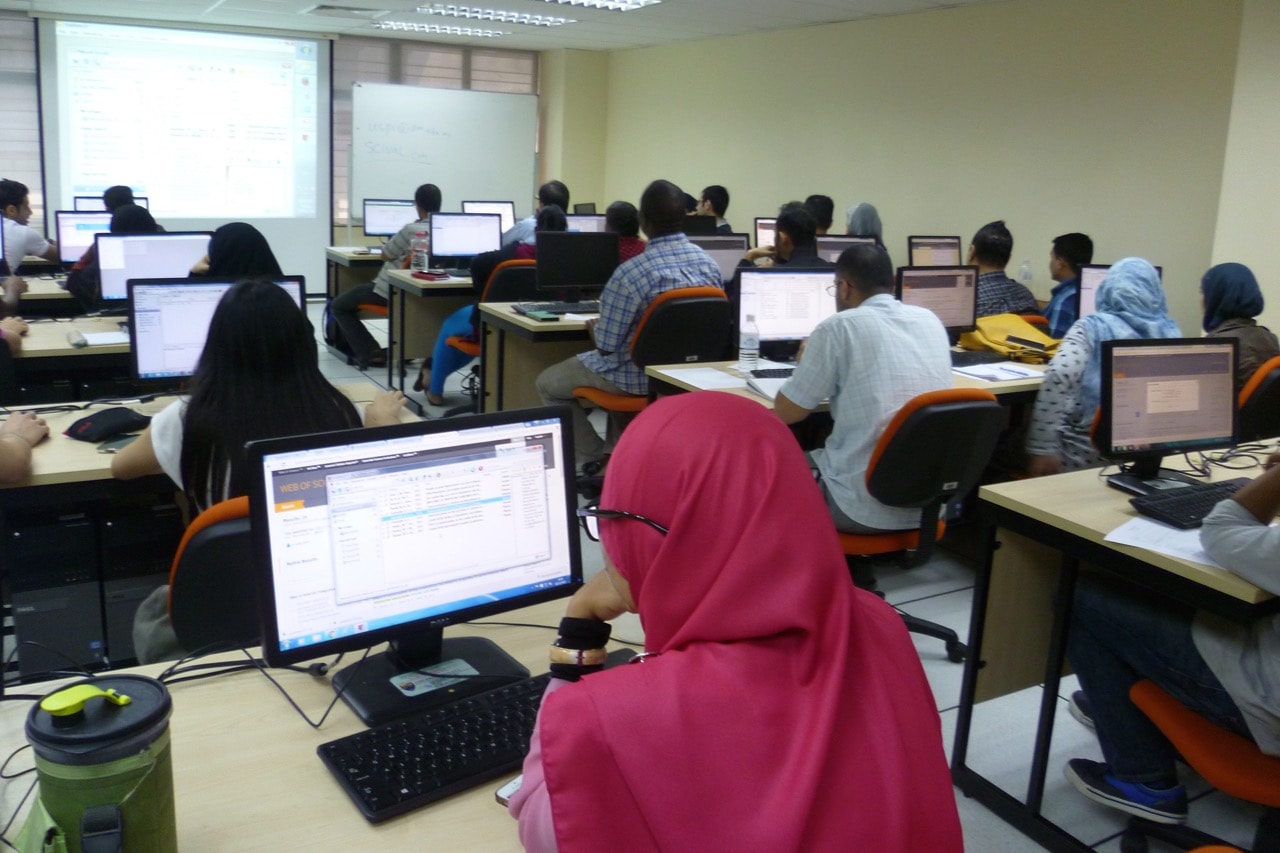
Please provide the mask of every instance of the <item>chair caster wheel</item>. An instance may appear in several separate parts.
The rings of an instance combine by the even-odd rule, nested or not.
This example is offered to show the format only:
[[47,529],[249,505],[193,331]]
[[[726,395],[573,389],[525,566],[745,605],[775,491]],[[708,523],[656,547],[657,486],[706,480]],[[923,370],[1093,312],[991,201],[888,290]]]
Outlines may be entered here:
[[948,642],[946,645],[946,651],[948,660],[954,663],[962,663],[966,659],[968,652],[967,646],[959,642]]

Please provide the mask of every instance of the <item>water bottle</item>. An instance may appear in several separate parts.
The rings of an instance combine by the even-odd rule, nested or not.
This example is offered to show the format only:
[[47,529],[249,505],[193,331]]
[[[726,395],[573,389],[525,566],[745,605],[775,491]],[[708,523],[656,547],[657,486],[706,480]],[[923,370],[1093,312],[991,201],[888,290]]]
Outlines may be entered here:
[[411,242],[411,257],[410,268],[414,271],[426,271],[429,267],[429,258],[430,248],[429,237],[426,232],[417,232]]
[[739,370],[745,372],[756,369],[759,362],[760,335],[754,314],[748,314],[740,329],[739,340]]
[[1031,260],[1027,259],[1022,262],[1019,271],[1019,281],[1025,285],[1030,285],[1033,280]]

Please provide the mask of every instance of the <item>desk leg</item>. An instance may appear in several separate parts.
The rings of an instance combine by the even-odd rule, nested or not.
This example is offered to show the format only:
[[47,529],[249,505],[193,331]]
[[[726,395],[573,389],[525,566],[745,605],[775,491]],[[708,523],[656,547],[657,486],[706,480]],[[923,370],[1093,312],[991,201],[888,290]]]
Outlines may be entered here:
[[[975,580],[967,656],[962,681],[952,759],[953,776],[964,769],[975,701],[978,672],[985,664],[981,656],[994,555],[997,545],[997,528],[987,523],[984,527],[985,555],[983,564]],[[960,784],[958,777],[955,783]]]
[[327,261],[326,294],[326,299],[332,299],[337,295],[338,289],[338,266],[337,262],[330,259]]
[[1038,815],[1041,807],[1059,689],[1073,602],[1075,584],[1078,574],[1079,560],[1063,553],[1054,604],[1054,617],[1043,683],[1042,699],[1026,802],[1029,809]]

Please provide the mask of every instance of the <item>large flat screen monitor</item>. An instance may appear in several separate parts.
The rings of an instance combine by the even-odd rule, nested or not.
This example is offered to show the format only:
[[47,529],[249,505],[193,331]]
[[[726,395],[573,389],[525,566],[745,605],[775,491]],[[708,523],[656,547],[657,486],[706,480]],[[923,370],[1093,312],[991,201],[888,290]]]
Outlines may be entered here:
[[567,230],[571,231],[599,233],[606,231],[606,217],[601,214],[571,214],[566,216],[568,224]]
[[601,291],[619,264],[617,234],[610,232],[537,232],[536,287],[553,298],[576,302],[586,294]]
[[105,212],[55,211],[55,218],[57,241],[61,262],[65,264],[75,264],[94,243],[96,234],[109,232],[112,214]]
[[417,209],[413,200],[395,199],[363,199],[363,228],[365,236],[376,237],[390,237],[395,235],[406,225],[418,219]]
[[755,217],[754,224],[755,248],[761,248],[774,245],[775,239],[776,217]]
[[334,686],[366,723],[374,724],[496,686],[528,672],[489,640],[477,637],[441,638],[444,627],[570,595],[582,582],[569,408],[561,406],[463,417],[249,443],[250,503],[257,562],[264,658],[275,667],[390,642],[391,649],[345,668],[334,679]]
[[483,252],[494,251],[500,248],[502,232],[500,214],[433,213],[430,218],[430,249],[433,266],[469,266],[470,259]]
[[898,269],[895,296],[904,303],[929,309],[941,320],[949,335],[954,336],[976,328],[978,267],[974,266],[938,266],[934,267],[904,267]]
[[727,235],[692,235],[688,237],[689,242],[700,247],[709,254],[719,267],[723,281],[728,282],[732,279],[740,261],[742,261],[748,248],[749,234],[729,234]]
[[481,213],[498,214],[501,218],[501,229],[504,234],[515,225],[515,206],[513,201],[462,201],[462,213]]
[[782,361],[793,359],[800,343],[807,338],[821,321],[837,312],[835,297],[828,292],[835,279],[831,270],[789,270],[784,267],[742,269],[740,280],[738,323],[740,329],[748,315],[753,315],[760,333],[760,354],[769,360]]
[[176,278],[188,274],[193,266],[205,257],[211,232],[168,232],[149,234],[97,234],[95,238],[100,269],[101,297],[104,301],[113,301],[122,305],[128,294],[126,284],[129,279]]
[[[127,282],[129,301],[128,316],[131,344],[131,355],[135,378],[142,380],[179,380],[192,376],[203,351],[213,313],[224,295],[239,279],[215,279],[164,278],[160,279],[131,279]],[[305,282],[302,276],[286,276],[272,279],[290,294],[300,310],[304,310]]]
[[1116,340],[1103,342],[1100,411],[1095,443],[1107,458],[1130,463],[1126,472],[1109,478],[1110,485],[1141,494],[1157,489],[1176,487],[1187,479],[1178,473],[1161,470],[1160,463],[1166,455],[1230,447],[1238,431],[1234,375],[1238,340],[1233,338],[1200,339]]
[[863,236],[819,235],[816,238],[817,252],[820,257],[830,262],[835,263],[844,250],[855,245],[876,245],[875,237]]
[[[1086,264],[1081,266],[1077,295],[1077,320],[1097,312],[1096,305],[1097,292],[1107,275],[1111,265],[1097,264]],[[1157,274],[1162,277],[1162,267],[1156,266]]]
[[[73,209],[76,211],[91,212],[106,212],[106,206],[101,195],[96,196],[73,196]],[[149,208],[149,199],[145,196],[135,196],[133,203],[138,206],[145,208]]]
[[908,260],[909,266],[957,266],[962,264],[964,260],[961,256],[961,238],[957,236],[909,236],[908,241],[909,256]]

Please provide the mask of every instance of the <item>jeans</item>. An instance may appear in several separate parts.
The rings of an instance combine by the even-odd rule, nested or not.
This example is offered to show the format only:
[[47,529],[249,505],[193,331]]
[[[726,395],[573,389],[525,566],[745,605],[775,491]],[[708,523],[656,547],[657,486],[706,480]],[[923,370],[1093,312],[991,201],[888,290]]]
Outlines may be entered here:
[[1129,688],[1139,680],[1151,680],[1181,703],[1222,727],[1250,738],[1243,715],[1197,651],[1190,633],[1194,611],[1189,607],[1150,599],[1111,585],[1092,575],[1082,575],[1077,585],[1066,651],[1091,706],[1098,739],[1111,773],[1123,781],[1165,787],[1176,784],[1175,749],[1155,725],[1128,699]]
[[376,340],[365,327],[358,315],[360,305],[367,304],[387,305],[387,300],[376,293],[371,283],[364,283],[349,288],[333,299],[329,306],[334,319],[355,356],[360,359],[366,360],[380,353],[380,348]]
[[464,336],[472,333],[474,328],[470,319],[474,309],[474,305],[466,305],[447,317],[443,323],[434,346],[430,373],[429,390],[433,395],[441,395],[448,376],[464,367],[471,361],[472,357],[448,345],[445,341],[452,336]]

